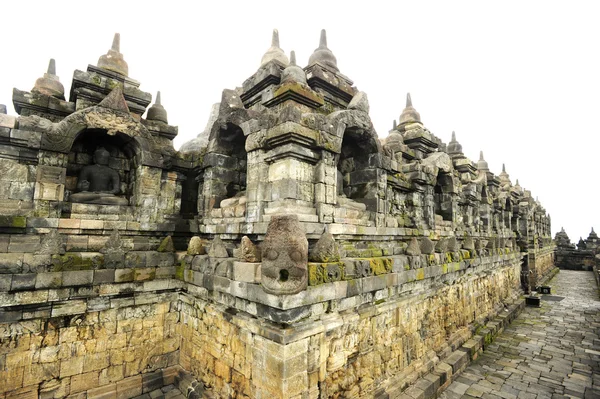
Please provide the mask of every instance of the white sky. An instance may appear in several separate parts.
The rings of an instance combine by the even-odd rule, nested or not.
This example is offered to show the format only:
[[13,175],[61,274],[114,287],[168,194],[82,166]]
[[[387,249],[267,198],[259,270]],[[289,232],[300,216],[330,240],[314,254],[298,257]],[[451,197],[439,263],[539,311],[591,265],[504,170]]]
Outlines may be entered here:
[[404,107],[406,91],[410,93],[426,127],[447,143],[454,129],[466,155],[476,161],[482,149],[493,173],[499,174],[503,161],[514,184],[516,178],[540,200],[552,217],[553,236],[563,225],[573,242],[588,235],[591,225],[600,233],[599,190],[597,153],[600,146],[600,39],[599,6],[594,1],[509,1],[499,2],[469,1],[352,2],[346,1],[243,1],[179,2],[106,1],[101,2],[57,1],[4,1],[1,7],[0,103],[6,104],[13,115],[12,87],[30,91],[36,79],[45,72],[49,58],[56,58],[57,72],[68,94],[74,69],[84,70],[110,48],[114,32],[121,32],[121,51],[129,65],[129,76],[141,82],[140,89],[154,93],[159,89],[171,124],[180,126],[175,148],[204,130],[212,103],[219,102],[222,89],[239,86],[258,69],[262,56],[270,44],[272,28],[278,28],[283,51],[296,50],[299,65],[304,66],[318,43],[321,27],[328,30],[328,45],[337,57],[339,69],[369,96],[372,120],[380,136],[385,136]]

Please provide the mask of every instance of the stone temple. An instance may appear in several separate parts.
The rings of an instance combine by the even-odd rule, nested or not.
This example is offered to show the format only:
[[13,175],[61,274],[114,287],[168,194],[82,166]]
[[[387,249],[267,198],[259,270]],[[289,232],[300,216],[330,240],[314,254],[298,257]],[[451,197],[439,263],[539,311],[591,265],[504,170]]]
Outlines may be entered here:
[[428,130],[408,95],[397,121],[384,139],[378,136],[369,117],[369,100],[342,71],[324,33],[304,69],[280,48],[276,30],[269,49],[256,59],[257,70],[238,88],[224,90],[204,132],[177,151],[171,144],[179,129],[169,123],[167,110],[131,77],[116,34],[112,47],[95,65],[74,72],[68,102],[54,60],[30,91],[13,90],[13,102],[18,116],[6,115],[6,106],[0,106],[0,398],[138,398],[175,397],[161,388],[174,385],[181,396],[193,398],[359,398],[432,397],[449,385],[523,304],[522,294],[541,284],[555,266],[549,216],[539,202],[504,171],[494,175],[481,153],[479,161],[468,160],[454,134],[447,144]]

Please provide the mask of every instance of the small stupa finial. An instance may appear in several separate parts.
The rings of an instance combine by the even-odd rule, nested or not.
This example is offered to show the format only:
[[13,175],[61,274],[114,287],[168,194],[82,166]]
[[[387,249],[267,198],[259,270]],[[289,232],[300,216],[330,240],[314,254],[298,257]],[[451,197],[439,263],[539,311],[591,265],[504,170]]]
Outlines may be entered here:
[[165,109],[161,103],[161,92],[157,91],[156,99],[155,102],[148,110],[146,119],[148,120],[159,121],[164,123],[168,123],[167,113]]
[[51,75],[56,75],[56,70],[55,59],[51,58],[49,62],[48,69],[47,68],[47,73]]
[[412,102],[410,93],[407,93],[406,102],[406,107],[412,107]]
[[320,38],[319,48],[327,48],[327,41],[326,30],[322,28]]
[[273,29],[272,36],[271,46],[266,52],[263,56],[261,60],[261,67],[271,61],[276,61],[286,67],[289,65],[289,61],[287,57],[281,48],[280,49],[279,33],[277,29]]
[[484,158],[483,151],[480,151],[480,159],[479,159],[480,161],[484,161]]
[[516,184],[518,187],[519,183],[519,181],[517,178],[516,180]]
[[304,84],[306,84],[306,74],[303,69],[296,65],[296,60],[295,51],[290,51],[290,60],[289,64],[283,71],[281,77],[281,83],[288,82],[294,82]]
[[452,131],[452,136],[451,141],[456,141],[456,136],[455,131]]
[[97,66],[103,69],[118,73],[125,76],[128,76],[128,66],[124,59],[123,55],[120,51],[120,34],[115,32],[113,39],[112,45],[106,54],[101,56],[98,61]]
[[502,167],[502,172],[506,173],[505,165],[503,162]]
[[115,33],[113,40],[111,49],[114,51],[119,52],[120,52],[120,33]]
[[393,130],[396,130],[397,128],[397,123],[395,119],[393,121]]
[[64,86],[60,82],[59,78],[56,74],[56,66],[55,59],[51,58],[49,61],[47,71],[42,77],[37,79],[33,88],[32,87],[32,92],[43,94],[49,96],[55,97],[60,99],[64,99]]

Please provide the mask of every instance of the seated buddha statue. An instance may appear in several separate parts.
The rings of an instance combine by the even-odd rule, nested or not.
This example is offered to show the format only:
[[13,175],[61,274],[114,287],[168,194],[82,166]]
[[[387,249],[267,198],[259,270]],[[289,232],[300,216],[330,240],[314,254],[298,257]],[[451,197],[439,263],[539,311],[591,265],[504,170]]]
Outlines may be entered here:
[[95,204],[116,205],[128,205],[128,199],[116,196],[120,191],[120,180],[118,172],[108,166],[110,155],[108,151],[103,148],[98,148],[94,153],[93,159],[95,164],[85,166],[80,172],[78,179],[77,188],[78,192],[71,195],[71,201],[74,202]]

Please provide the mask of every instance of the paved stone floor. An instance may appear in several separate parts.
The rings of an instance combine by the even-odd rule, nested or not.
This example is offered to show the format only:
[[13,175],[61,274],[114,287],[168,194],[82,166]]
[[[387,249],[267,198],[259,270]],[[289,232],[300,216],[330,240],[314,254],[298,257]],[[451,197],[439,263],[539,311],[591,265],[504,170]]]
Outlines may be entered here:
[[541,308],[526,308],[511,325],[488,346],[483,354],[464,371],[440,397],[445,399],[464,398],[600,398],[600,301],[596,284],[592,272],[561,270],[549,283],[552,287],[552,296],[542,301]]

